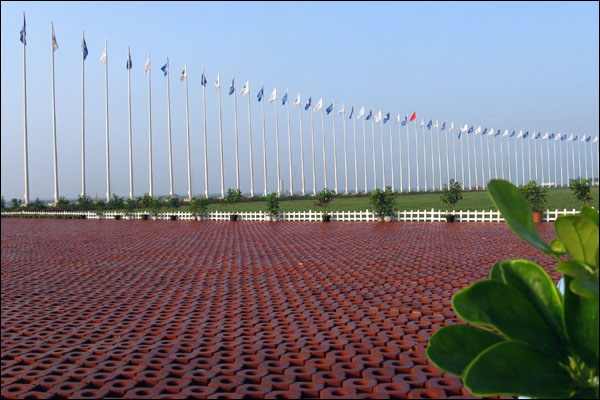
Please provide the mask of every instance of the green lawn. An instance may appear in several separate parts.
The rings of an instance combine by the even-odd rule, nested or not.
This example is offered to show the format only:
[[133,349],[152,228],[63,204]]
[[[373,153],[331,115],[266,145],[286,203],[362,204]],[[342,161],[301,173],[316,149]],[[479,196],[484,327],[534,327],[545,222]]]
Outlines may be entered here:
[[[401,210],[427,210],[440,208],[440,192],[433,192],[429,193],[399,193],[396,197],[396,209]],[[569,188],[554,188],[548,190],[547,209],[579,209],[582,204],[577,201]],[[368,196],[361,195],[359,196],[342,196],[335,198],[330,204],[330,211],[348,211],[372,209]],[[457,204],[457,209],[468,210],[486,210],[495,209],[486,191],[463,192],[464,199]],[[303,211],[310,210],[314,204],[314,200],[307,198],[288,200],[282,198],[280,202],[280,211]],[[255,199],[251,201],[246,200],[235,205],[235,211],[266,211],[266,204],[264,200]],[[209,211],[231,211],[231,206],[212,202],[209,206]],[[600,208],[599,193],[599,187],[594,187],[591,192],[593,198],[592,205],[596,208]],[[181,211],[186,211],[188,207],[181,207]]]

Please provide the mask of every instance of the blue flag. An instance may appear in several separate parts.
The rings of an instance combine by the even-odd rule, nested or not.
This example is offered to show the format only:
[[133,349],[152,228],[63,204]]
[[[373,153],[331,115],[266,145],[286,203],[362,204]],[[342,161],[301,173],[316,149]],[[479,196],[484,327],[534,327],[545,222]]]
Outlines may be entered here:
[[555,139],[555,133],[551,133],[548,139],[550,140]]
[[207,83],[207,81],[204,73],[203,71],[201,78],[201,85],[205,87]]
[[326,111],[327,115],[329,115],[329,114],[332,110],[333,109],[333,105],[331,103],[330,106],[327,107],[325,111]]
[[20,32],[20,40],[25,46],[26,44],[26,25],[25,16],[23,13],[23,26],[21,31]]
[[482,133],[482,136],[486,135],[488,131],[488,128],[485,128]]
[[461,132],[459,129],[458,139],[461,139],[462,130]]
[[349,119],[352,119],[353,114],[354,110],[354,108],[352,105],[350,116],[349,114]]
[[526,131],[523,136],[523,139],[527,138],[529,134],[529,133],[530,132]]
[[575,143],[578,139],[578,135],[576,135],[573,139],[573,140]]
[[367,114],[366,120],[368,120],[372,118],[372,111],[371,109],[368,115]]
[[560,140],[563,141],[565,141],[567,138],[567,134],[566,134],[562,136]]
[[312,103],[311,97],[309,97],[305,106],[305,110],[307,110],[311,107],[311,103]]
[[82,45],[83,59],[85,60],[88,54],[88,51],[87,46],[85,40],[86,39],[82,39]]
[[473,126],[472,126],[468,129],[467,133],[470,134],[473,132]]
[[509,137],[514,137],[516,133],[516,132],[514,129]]
[[390,119],[390,113],[388,112],[385,116],[383,120],[383,123],[387,123]]
[[282,105],[285,105],[288,99],[288,95],[286,91],[286,94],[283,96],[282,101]]
[[535,136],[534,139],[537,139],[541,137],[541,132],[538,131]]
[[408,118],[406,115],[404,119],[401,123],[401,126],[405,126],[408,122]]
[[163,71],[165,77],[167,75],[168,69],[167,65],[169,64],[165,63],[166,64],[162,67],[161,68],[162,72]]
[[432,124],[432,120],[430,120],[427,125],[427,127],[430,131],[431,130]]
[[445,122],[444,122],[441,129],[442,131],[445,130],[446,126]]
[[589,143],[591,140],[591,136],[588,136],[585,141],[587,143]]
[[501,130],[502,129],[498,129],[496,133],[495,132],[494,137],[498,136],[499,134],[500,136]]
[[232,95],[235,91],[235,78],[233,78],[232,81],[231,86],[229,91],[229,95]]
[[264,85],[259,92],[258,91],[257,98],[257,99],[259,103],[262,99],[264,95]]
[[126,66],[129,71],[132,67],[132,61],[129,53],[128,55],[127,62]]

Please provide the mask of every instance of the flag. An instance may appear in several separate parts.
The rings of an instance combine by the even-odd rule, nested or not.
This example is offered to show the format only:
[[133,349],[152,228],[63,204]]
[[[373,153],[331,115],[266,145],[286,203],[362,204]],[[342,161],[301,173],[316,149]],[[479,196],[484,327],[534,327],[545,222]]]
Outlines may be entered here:
[[343,114],[345,110],[344,107],[344,103],[339,110],[338,113],[339,114]]
[[494,130],[492,127],[488,132],[488,136],[492,136],[494,134]]
[[329,115],[329,114],[333,109],[333,105],[331,102],[330,106],[327,107],[325,111],[326,111],[327,115]]
[[293,104],[291,105],[294,106],[299,105],[301,102],[301,97],[299,92]]
[[475,131],[474,134],[476,135],[482,132],[482,129],[480,125]]
[[260,102],[262,99],[264,95],[264,85],[260,90],[257,95],[258,102]]
[[537,139],[541,137],[541,132],[539,131],[532,137],[535,139]]
[[168,62],[162,67],[161,68],[162,72],[163,70],[164,76],[167,76],[168,70]]
[[229,92],[229,95],[232,95],[235,91],[235,78],[233,78],[232,81]]
[[523,137],[523,132],[521,129],[517,136],[517,138],[519,138]]
[[26,44],[26,27],[25,14],[23,14],[23,26],[21,31],[20,32],[20,40],[25,46]]
[[466,123],[464,126],[460,128],[460,132],[466,132],[468,129]]
[[446,123],[444,122],[441,129],[442,131],[445,130],[446,127]]
[[85,60],[88,54],[88,51],[86,43],[84,38],[82,38],[82,45],[83,59]]
[[214,88],[215,90],[219,90],[220,88],[220,72],[218,72],[217,78],[215,84],[214,83]]
[[401,123],[401,117],[399,113],[398,112],[397,117],[394,123],[397,124],[397,123]]
[[598,142],[598,136],[596,136],[591,142],[591,143],[595,143]]
[[542,138],[543,140],[544,138],[544,140],[549,138],[550,137],[548,132],[546,132]]
[[314,110],[315,112],[320,110],[321,109],[322,109],[323,102],[322,101],[322,96],[316,105],[315,104]]
[[482,133],[482,136],[486,135],[488,131],[488,128],[485,128]]
[[207,81],[204,71],[203,72],[201,78],[201,85],[204,87],[206,87]]
[[288,93],[286,92],[282,99],[282,105],[285,105],[288,99]]
[[128,55],[128,56],[126,64],[126,67],[129,71],[132,67],[132,62],[131,57],[129,52]]
[[439,128],[439,125],[437,119],[436,122],[435,122],[433,127],[435,128]]
[[510,138],[514,137],[516,135],[516,131],[514,130],[513,130],[509,137]]
[[380,121],[382,117],[382,113],[381,110],[379,110],[375,117],[375,122],[379,122]]
[[450,128],[449,129],[450,131],[454,130],[454,122],[451,122]]
[[52,51],[55,52],[59,47],[56,39],[54,29],[52,24]]
[[145,64],[145,69],[144,73],[147,75],[150,71],[150,58],[148,58]]
[[388,120],[389,122],[390,118],[390,113],[388,112],[385,116],[383,120],[383,123],[387,123]]
[[277,92],[275,87],[269,99],[269,103],[270,103],[276,100],[277,98]]
[[408,122],[408,118],[406,115],[403,121],[402,119],[401,126],[405,126]]
[[356,118],[358,119],[364,116],[364,105],[359,111],[359,112]]
[[569,135],[565,134],[561,136],[560,139],[562,141],[563,141],[567,140],[568,136]]
[[472,126],[468,129],[467,133],[469,134],[473,133],[473,126]]
[[529,133],[527,130],[523,135],[523,139],[524,139],[528,137]]
[[416,111],[414,112],[413,113],[409,121],[410,122],[414,121],[416,118]]
[[586,138],[584,134],[580,140],[581,142],[585,142],[586,140],[585,141]]
[[354,111],[354,106],[352,106],[351,111],[349,117],[349,119],[353,119],[352,118]]
[[106,64],[107,60],[107,50],[105,45],[105,49],[104,49],[100,59],[102,62],[102,63]]
[[422,119],[420,126],[423,127],[424,127],[424,119]]
[[591,141],[591,136],[588,136],[585,142],[588,143]]
[[502,132],[500,131],[502,130],[498,129],[495,134],[494,137],[496,137]]
[[575,135],[573,139],[572,140],[572,141],[576,142],[578,138],[578,135]]
[[305,106],[305,110],[308,110],[311,106],[311,97],[309,97]]
[[249,93],[249,81],[247,81],[244,85],[241,91],[240,90],[240,95],[247,95],[245,94]]
[[432,127],[432,120],[430,120],[427,125],[427,127],[430,131]]
[[459,129],[458,139],[461,139],[461,136],[464,131],[461,129],[460,131]]
[[372,118],[372,108],[369,113],[366,117],[366,120],[368,120]]
[[179,80],[182,81],[186,80],[187,78],[187,73],[186,68],[187,68],[185,64],[184,67],[180,75]]

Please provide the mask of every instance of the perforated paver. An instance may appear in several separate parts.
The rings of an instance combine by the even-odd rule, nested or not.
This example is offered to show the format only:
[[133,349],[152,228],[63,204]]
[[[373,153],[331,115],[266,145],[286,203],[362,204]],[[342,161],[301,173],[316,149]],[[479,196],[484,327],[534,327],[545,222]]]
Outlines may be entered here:
[[[453,293],[479,279],[487,277],[493,262],[521,256],[540,262],[557,282],[552,259],[525,244],[502,223],[308,223],[52,220],[4,219],[1,225],[1,327],[2,397],[106,398],[244,398],[406,398],[468,396],[459,379],[446,375],[429,364],[425,352],[428,337],[439,327],[459,321],[449,305]],[[552,224],[539,224],[542,236],[549,241],[554,233]]]

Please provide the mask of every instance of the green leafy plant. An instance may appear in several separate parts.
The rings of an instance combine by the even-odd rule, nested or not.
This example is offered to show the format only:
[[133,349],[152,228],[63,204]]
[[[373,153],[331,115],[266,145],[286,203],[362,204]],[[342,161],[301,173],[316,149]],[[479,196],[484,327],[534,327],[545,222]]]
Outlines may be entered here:
[[77,209],[82,211],[86,211],[92,209],[93,207],[93,202],[90,196],[88,195],[79,195],[77,201]]
[[181,205],[181,201],[177,196],[173,196],[169,198],[167,202],[170,209],[177,210]]
[[61,211],[66,211],[70,210],[71,206],[70,201],[63,196],[59,197],[57,202],[55,205],[56,209],[60,210]]
[[314,204],[313,209],[316,207],[320,207],[323,208],[324,212],[324,216],[329,216],[328,210],[328,206],[331,201],[333,201],[333,197],[334,193],[325,187],[324,189],[317,194],[316,200]]
[[130,198],[129,198],[124,201],[124,205],[125,215],[130,215],[134,211],[136,207],[136,203]]
[[532,180],[527,184],[521,187],[521,192],[526,200],[532,212],[541,212],[545,208],[547,201],[547,193],[548,189],[538,185],[536,181]]
[[146,193],[142,196],[141,200],[141,204],[143,208],[150,208],[152,205],[153,201],[153,197],[151,196],[147,193]]
[[205,218],[208,214],[208,199],[204,197],[199,199],[196,197],[192,197],[190,201],[190,210],[193,216],[196,217],[201,216],[199,217]]
[[158,197],[153,199],[150,207],[150,211],[153,216],[158,216],[158,212],[159,213],[161,208],[163,205],[163,201]]
[[22,203],[22,201],[21,199],[13,198],[11,200],[11,209],[15,210],[21,207]]
[[227,192],[227,196],[222,200],[223,202],[231,205],[231,209],[233,213],[234,211],[234,207],[236,203],[240,201],[242,197],[241,192],[239,189],[234,190],[230,188],[228,188]]
[[449,214],[454,214],[454,210],[456,205],[458,201],[463,199],[462,194],[462,190],[461,183],[454,180],[455,179],[450,179],[449,184],[444,184],[443,191],[440,200],[440,204],[443,205],[445,204],[449,210]]
[[375,189],[370,196],[370,201],[373,206],[374,211],[378,218],[390,217],[394,215],[394,209],[396,198],[392,190],[391,186],[387,186],[385,190]]
[[591,200],[592,202],[590,179],[570,179],[570,187],[578,201],[582,202],[584,206],[587,205],[591,206]]
[[426,355],[438,368],[461,377],[465,386],[472,394],[481,396],[504,395],[557,398],[598,398],[599,339],[598,334],[598,249],[599,221],[598,212],[585,206],[580,215],[560,216],[555,223],[557,237],[548,244],[539,235],[525,199],[518,188],[506,181],[492,180],[488,185],[488,193],[510,228],[519,236],[531,245],[554,257],[557,262],[556,269],[563,274],[565,287],[563,296],[544,269],[532,261],[520,259],[497,262],[491,269],[489,279],[477,282],[452,296],[452,305],[457,315],[471,325],[456,324],[443,327],[431,336]]
[[277,194],[275,193],[271,193],[266,196],[267,211],[268,213],[271,217],[276,217],[279,215],[280,209],[279,202],[279,198]]
[[1,196],[1,209],[4,210],[6,208],[5,203],[5,201],[4,196]]
[[119,196],[115,194],[113,194],[113,196],[108,205],[109,208],[115,210],[119,210],[124,208],[124,198]]

